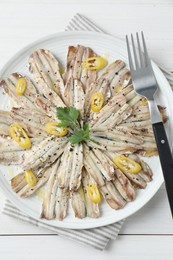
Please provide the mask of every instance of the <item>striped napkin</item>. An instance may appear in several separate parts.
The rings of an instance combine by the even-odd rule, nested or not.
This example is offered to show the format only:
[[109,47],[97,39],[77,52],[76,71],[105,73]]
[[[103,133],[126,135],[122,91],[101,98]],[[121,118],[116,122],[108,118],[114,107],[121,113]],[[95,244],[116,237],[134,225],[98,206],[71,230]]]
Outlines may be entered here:
[[[13,206],[11,202],[7,200],[4,205],[3,209],[3,213],[7,215],[15,218],[32,224],[36,226],[50,230],[56,233],[57,235],[62,236],[75,241],[81,244],[89,246],[99,250],[104,250],[110,240],[115,240],[118,235],[121,228],[124,222],[124,220],[105,226],[97,228],[90,229],[84,230],[65,229],[52,226],[41,222],[37,220],[26,215],[17,208]],[[75,31],[79,30],[88,31],[94,31],[98,32],[105,33],[104,31],[82,15],[76,14],[71,20],[67,26],[65,30],[68,31]],[[168,80],[173,89],[173,73],[169,72],[162,68],[161,68]]]

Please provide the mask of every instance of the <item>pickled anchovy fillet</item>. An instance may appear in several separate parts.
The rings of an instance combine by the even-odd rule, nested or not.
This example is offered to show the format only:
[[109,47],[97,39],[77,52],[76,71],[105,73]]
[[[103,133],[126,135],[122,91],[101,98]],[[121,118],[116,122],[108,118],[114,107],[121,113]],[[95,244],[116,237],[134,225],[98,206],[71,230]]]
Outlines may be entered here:
[[86,113],[86,116],[90,109],[91,99],[92,94],[96,92],[101,92],[105,98],[105,103],[111,96],[111,91],[110,86],[111,82],[120,69],[122,69],[125,65],[123,61],[119,60],[117,60],[108,66],[103,73],[96,81],[97,82],[92,83],[89,88],[85,99],[85,115]]
[[[59,97],[61,90],[58,90],[56,94],[57,86],[59,86],[64,83],[63,82],[59,82],[60,78],[58,68],[56,71],[58,76],[58,80],[56,77],[56,82],[54,82],[54,78],[52,78],[50,73],[51,69],[49,70],[48,71],[42,59],[44,55],[43,53],[47,52],[50,56],[51,54],[47,51],[43,50],[39,50],[37,51],[36,51],[31,54],[29,59],[30,71],[33,75],[36,83],[40,90],[44,95],[53,105],[53,106],[57,106],[64,107],[65,105],[60,96]],[[61,89],[65,88],[63,87],[65,86],[61,86]],[[57,83],[58,81],[58,85]]]
[[10,112],[6,111],[4,111],[0,110],[0,136],[5,137],[10,136],[9,126],[13,123],[13,120],[11,119]]
[[103,186],[105,183],[105,179],[100,171],[98,167],[92,159],[90,155],[89,151],[85,146],[84,149],[84,165],[86,169],[89,174],[95,181],[99,187]]
[[31,188],[27,185],[27,182],[18,192],[19,196],[23,198],[29,197],[30,196],[35,193],[38,189],[46,183],[50,177],[51,173],[52,175],[52,170],[53,166],[51,165],[50,167],[43,170],[37,175],[37,178],[38,180],[35,186]]
[[81,219],[85,217],[86,215],[86,210],[85,203],[84,192],[81,186],[80,187],[77,191],[75,191],[71,192],[71,204],[74,212],[74,216]]
[[[126,171],[124,172],[123,172],[126,176],[132,183],[135,187],[142,189],[144,189],[146,187],[147,183],[145,179],[146,178],[144,178],[141,176],[141,172],[134,174],[131,173],[127,171]],[[115,155],[116,154],[110,153],[109,154],[110,157],[113,161],[113,159]],[[143,171],[142,173],[147,175],[148,173],[147,174],[146,173],[146,171]],[[136,159],[138,157],[135,157],[135,161]],[[130,154],[129,156],[131,156]],[[134,160],[134,157],[133,158]],[[139,163],[139,160],[138,161]]]
[[69,47],[67,57],[67,63],[64,75],[63,74],[63,78],[66,86],[71,79],[76,79],[80,80],[83,86],[85,92],[87,92],[89,90],[89,86],[96,80],[97,76],[97,72],[96,70],[90,71],[92,70],[88,70],[82,66],[83,61],[87,59],[92,57],[96,57],[96,55],[93,50],[87,47],[80,45],[76,46],[78,47],[70,46]]
[[99,111],[101,112],[95,113],[93,114],[93,118],[90,118],[90,126],[95,128],[96,127],[102,124],[112,116],[112,114],[114,114],[122,107],[126,104],[126,100],[124,96],[120,94],[118,94],[109,100],[109,102]]
[[13,151],[11,152],[4,152],[0,154],[0,163],[4,165],[17,165],[21,164],[23,160],[22,158],[23,152],[21,151]]
[[104,177],[109,181],[114,179],[115,177],[115,173],[114,168],[110,163],[108,159],[101,150],[97,149],[93,149],[95,150],[89,152],[90,156],[93,161],[94,162],[95,162],[98,168]]
[[131,115],[132,111],[131,107],[127,104],[125,104],[116,111],[112,112],[112,114],[105,120],[101,123],[102,124],[96,123],[93,127],[93,128],[100,127],[107,127],[107,129],[111,129],[120,124],[124,121]]
[[72,146],[69,144],[68,144],[65,149],[64,153],[61,158],[60,166],[58,170],[58,186],[63,189],[67,190],[68,189],[73,190],[77,190],[79,187],[81,183],[82,174],[83,160],[83,146],[82,144],[78,144],[74,146]]
[[127,142],[120,139],[118,140],[111,140],[105,137],[106,138],[98,137],[94,136],[93,139],[91,134],[91,141],[88,141],[88,145],[92,143],[93,143],[94,146],[94,143],[104,150],[121,151],[128,150],[128,148],[132,148],[138,150],[141,148],[142,144],[131,143],[127,141]]
[[56,202],[55,211],[56,219],[61,220],[62,220],[66,217],[68,208],[69,193],[70,192],[63,189],[59,188],[58,188],[56,196]]
[[45,70],[45,74],[47,73],[51,81],[54,85],[54,89],[59,96],[63,99],[64,83],[62,78],[60,72],[59,64],[56,58],[52,55],[50,51],[42,49],[41,49],[37,51],[38,55],[43,66]]
[[93,203],[89,197],[88,194],[88,186],[92,183],[96,184],[96,183],[91,177],[86,170],[87,169],[83,169],[82,178],[82,187],[84,192],[85,202],[86,209],[87,213],[87,216],[92,218],[96,218],[100,216],[99,206],[98,203]]
[[[37,109],[34,103],[33,104],[33,100],[29,97],[24,95],[20,96],[19,97],[16,93],[16,82],[17,82],[15,79],[15,83],[11,81],[11,78],[6,78],[8,79],[5,79],[0,82],[0,86],[3,87],[3,88],[8,95],[16,102],[16,104],[20,105],[22,107],[26,107],[32,109]],[[37,95],[37,93],[34,94]]]
[[116,188],[113,184],[112,182],[106,182],[105,186],[101,187],[100,189],[102,194],[106,201],[109,205],[111,208],[116,209],[116,210],[124,207],[126,203],[126,202]]
[[59,159],[48,169],[52,171],[51,172],[45,191],[42,207],[42,211],[41,218],[45,218],[51,220],[49,219],[57,218],[58,220],[62,220],[66,217],[67,213],[68,203],[69,195],[69,191],[63,190],[65,189],[58,188],[58,170],[60,162],[60,159]]
[[11,186],[14,192],[18,193],[23,187],[27,185],[27,183],[25,177],[25,173],[23,172],[16,175],[16,176],[11,179]]
[[[5,92],[14,100],[17,105],[25,109],[36,110],[40,112],[55,118],[56,113],[56,109],[52,107],[50,101],[43,96],[29,78],[25,77],[18,73],[14,73],[9,76],[9,77],[5,79],[0,82],[0,86],[4,88]],[[23,95],[21,96],[17,95],[16,90],[16,85],[19,78],[22,78],[20,77],[24,77],[26,81],[26,89]]]
[[45,131],[45,124],[49,122],[50,122],[50,118],[45,116],[41,114],[36,112],[35,110],[33,111],[24,110],[23,108],[12,108],[10,115],[12,119],[13,122],[16,123],[20,124],[25,130],[27,133],[29,137],[37,137],[42,136],[47,137],[47,133]]
[[81,183],[82,174],[83,160],[83,144],[76,144],[73,149],[73,159],[72,157],[73,163],[72,161],[71,175],[69,185],[69,189],[72,190],[77,190],[79,187]]
[[131,76],[129,70],[126,68],[122,68],[119,72],[115,73],[114,77],[110,84],[110,87],[112,96],[113,96],[117,93],[121,91],[122,94],[123,92],[123,90],[126,89],[129,84],[131,80]]
[[98,137],[94,137],[94,139],[92,139],[89,141],[87,141],[87,145],[92,148],[94,149],[97,148],[103,151],[115,152],[126,153],[131,153],[136,152],[140,149],[139,146],[132,144],[133,145],[128,145],[124,142],[110,142],[110,140],[106,140],[102,138],[98,139]]
[[79,110],[80,112],[81,119],[83,122],[84,116],[84,106],[85,96],[84,92],[83,87],[80,81],[76,79],[71,78],[68,82],[66,86],[65,87],[64,96],[65,104],[68,106],[72,106]]
[[37,170],[35,169],[46,167],[52,164],[63,152],[65,146],[67,142],[67,139],[65,138],[61,138],[49,137],[45,139],[42,142],[37,145],[36,145],[24,154],[24,160],[21,165],[22,168],[28,170],[26,169]]
[[96,129],[92,132],[91,131],[91,136],[92,138],[92,135],[94,140],[94,136],[99,137],[107,138],[107,139],[116,141],[125,141],[126,143],[131,142],[129,143],[139,144],[143,144],[143,137],[142,139],[139,135],[138,137],[128,132],[119,131],[115,129],[109,130],[108,130],[105,128],[99,127],[101,128]]
[[73,152],[72,154],[73,149],[70,143],[68,143],[61,158],[60,163],[60,168],[59,166],[57,176],[58,182],[58,187],[63,189],[67,190],[69,189],[69,185],[70,181],[71,173],[73,158]]

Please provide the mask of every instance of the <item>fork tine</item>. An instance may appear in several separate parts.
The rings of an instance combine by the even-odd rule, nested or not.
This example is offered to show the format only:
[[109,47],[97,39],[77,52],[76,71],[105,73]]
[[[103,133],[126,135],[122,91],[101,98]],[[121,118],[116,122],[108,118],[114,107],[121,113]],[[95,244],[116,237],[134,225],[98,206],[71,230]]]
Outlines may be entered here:
[[144,55],[146,66],[151,64],[147,49],[145,41],[143,32],[141,32],[143,45],[144,53]]
[[140,66],[143,67],[145,66],[144,58],[143,55],[140,42],[139,40],[139,36],[137,32],[136,34],[137,42],[139,54]]
[[139,66],[137,55],[137,52],[135,47],[133,35],[131,33],[131,37],[133,52],[134,56],[135,66],[136,69],[140,67]]
[[134,71],[134,67],[131,54],[129,42],[127,34],[126,36],[126,42],[128,55],[129,61],[130,70],[133,71]]

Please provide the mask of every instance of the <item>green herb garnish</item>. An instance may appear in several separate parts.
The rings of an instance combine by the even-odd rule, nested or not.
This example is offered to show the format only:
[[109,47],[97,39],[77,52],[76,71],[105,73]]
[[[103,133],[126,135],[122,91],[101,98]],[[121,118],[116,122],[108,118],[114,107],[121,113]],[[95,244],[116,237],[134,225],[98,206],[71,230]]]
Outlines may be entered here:
[[69,138],[69,139],[72,144],[76,144],[89,139],[89,125],[86,123],[83,128],[84,129],[80,129],[74,132]]
[[79,118],[80,112],[78,110],[73,107],[58,107],[57,110],[57,115],[59,120],[61,120],[61,122],[57,125],[60,127],[67,127],[72,126],[77,127],[78,125],[78,123],[77,119]]
[[89,140],[89,127],[88,123],[84,124],[83,128],[81,128],[79,123],[78,120],[80,116],[80,111],[73,107],[58,107],[57,110],[57,116],[60,121],[62,122],[58,123],[58,127],[70,127],[74,130],[70,137],[69,136],[69,140],[72,144],[76,144],[79,143],[83,141]]

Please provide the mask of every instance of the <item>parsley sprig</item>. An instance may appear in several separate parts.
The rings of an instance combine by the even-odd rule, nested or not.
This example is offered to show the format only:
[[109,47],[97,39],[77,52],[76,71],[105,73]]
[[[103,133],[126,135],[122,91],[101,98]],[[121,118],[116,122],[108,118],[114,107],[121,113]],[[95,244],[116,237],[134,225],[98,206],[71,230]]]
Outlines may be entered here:
[[61,119],[61,121],[58,125],[58,127],[70,127],[74,130],[70,137],[69,136],[69,140],[72,144],[76,144],[79,143],[83,141],[89,140],[89,127],[88,123],[85,123],[83,127],[84,128],[81,128],[79,123],[78,120],[80,116],[80,111],[73,107],[58,107],[57,110],[57,116],[60,121]]
[[70,142],[73,144],[79,143],[83,141],[89,140],[89,126],[87,122],[86,124],[84,124],[83,128],[76,131],[69,137]]
[[57,115],[59,120],[61,120],[61,122],[57,125],[60,127],[69,127],[69,126],[77,128],[79,125],[77,119],[79,118],[80,112],[76,109],[73,107],[58,107],[57,110]]

